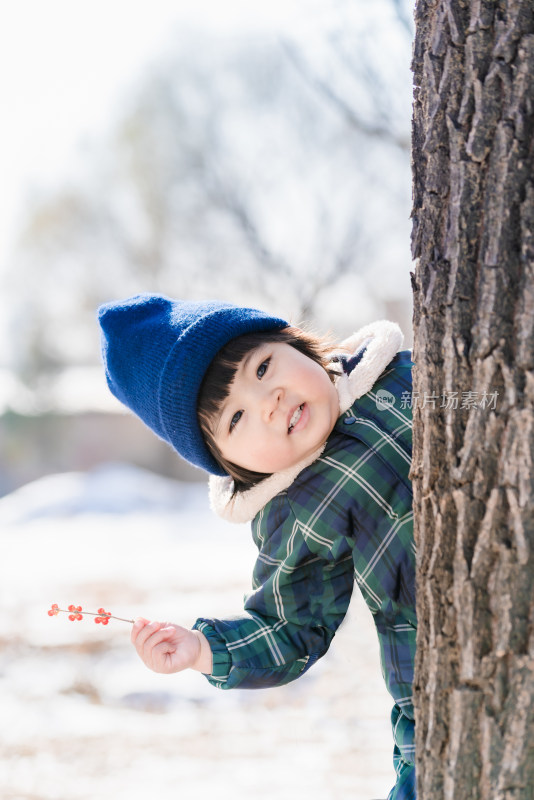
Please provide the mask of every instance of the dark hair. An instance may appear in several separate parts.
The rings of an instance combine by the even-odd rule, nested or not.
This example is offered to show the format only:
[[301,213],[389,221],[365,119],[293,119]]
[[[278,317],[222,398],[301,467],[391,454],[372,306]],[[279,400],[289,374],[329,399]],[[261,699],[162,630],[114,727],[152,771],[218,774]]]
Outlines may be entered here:
[[234,493],[248,489],[267,477],[271,473],[260,473],[246,469],[226,460],[215,443],[213,426],[226,399],[240,363],[250,351],[268,343],[286,343],[313,360],[324,368],[332,380],[339,372],[330,364],[336,345],[327,337],[321,337],[309,332],[291,326],[284,328],[246,334],[232,339],[218,352],[205,373],[199,392],[197,404],[197,414],[201,431],[210,452],[218,463],[234,479]]

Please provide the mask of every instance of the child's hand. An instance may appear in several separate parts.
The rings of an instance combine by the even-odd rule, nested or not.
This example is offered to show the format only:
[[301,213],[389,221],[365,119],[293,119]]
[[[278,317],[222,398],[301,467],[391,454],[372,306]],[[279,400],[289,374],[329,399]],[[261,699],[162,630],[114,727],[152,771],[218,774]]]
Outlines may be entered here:
[[205,636],[198,631],[184,628],[170,623],[150,622],[143,618],[137,618],[132,628],[131,639],[140,657],[147,667],[158,673],[173,673],[189,668],[195,669],[206,674],[212,674],[212,656],[209,644]]

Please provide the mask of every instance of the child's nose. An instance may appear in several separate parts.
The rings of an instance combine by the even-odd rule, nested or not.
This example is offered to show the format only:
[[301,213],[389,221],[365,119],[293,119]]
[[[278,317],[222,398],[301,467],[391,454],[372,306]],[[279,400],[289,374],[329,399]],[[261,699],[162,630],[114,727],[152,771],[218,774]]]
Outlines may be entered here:
[[280,387],[272,390],[265,392],[262,403],[262,409],[263,415],[266,421],[270,421],[278,409],[283,396],[283,391]]

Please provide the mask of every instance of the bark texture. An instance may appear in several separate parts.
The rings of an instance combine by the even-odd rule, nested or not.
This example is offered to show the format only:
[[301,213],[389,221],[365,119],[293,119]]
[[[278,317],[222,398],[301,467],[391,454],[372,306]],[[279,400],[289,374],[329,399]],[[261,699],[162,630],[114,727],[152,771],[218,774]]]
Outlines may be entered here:
[[418,601],[419,633],[415,684],[418,800],[521,800],[534,798],[534,81],[534,0],[418,0],[415,10],[413,156],[413,255],[417,260],[413,281],[415,308],[414,454],[413,471],[418,557]]

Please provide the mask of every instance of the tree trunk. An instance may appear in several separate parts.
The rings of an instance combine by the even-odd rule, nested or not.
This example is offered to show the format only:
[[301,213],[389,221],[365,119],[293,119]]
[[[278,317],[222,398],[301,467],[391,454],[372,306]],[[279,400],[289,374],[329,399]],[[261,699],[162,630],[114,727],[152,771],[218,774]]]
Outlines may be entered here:
[[418,0],[415,8],[413,158],[413,255],[417,260],[414,277],[414,448],[413,473],[418,557],[418,641],[415,682],[418,800],[516,800],[534,797],[534,65],[534,0]]

